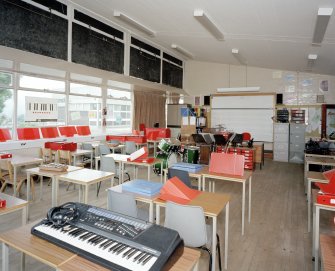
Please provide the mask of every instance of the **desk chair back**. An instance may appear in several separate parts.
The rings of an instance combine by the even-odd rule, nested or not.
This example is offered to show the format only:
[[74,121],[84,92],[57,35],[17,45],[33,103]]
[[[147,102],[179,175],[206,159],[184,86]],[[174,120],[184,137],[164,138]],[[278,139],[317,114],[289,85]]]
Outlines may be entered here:
[[111,153],[111,151],[108,145],[104,144],[100,144],[98,147],[99,151],[99,153],[101,156],[106,155]]
[[209,134],[204,134],[202,135],[207,145],[208,144],[213,144],[214,142],[212,139],[211,135]]
[[115,212],[129,216],[137,218],[138,216],[138,212],[134,195],[112,191],[113,190],[108,190],[107,205],[107,209],[112,211]]
[[40,151],[40,155],[43,160],[43,164],[46,164],[54,162],[54,157],[52,153],[52,150],[48,148],[41,148]]
[[[166,206],[165,221],[164,226],[172,229],[176,230],[184,241],[185,245],[189,247],[200,248],[208,252],[210,257],[209,264],[209,270],[211,270],[212,263],[211,258],[211,253],[216,253],[211,251],[207,248],[210,247],[211,241],[211,236],[210,227],[206,225],[205,219],[205,215],[203,209],[199,206],[182,205],[172,202],[167,202]],[[218,243],[217,248],[219,256],[219,266],[221,271],[220,243],[218,238]],[[192,225],[190,227],[190,221],[192,221]]]
[[[94,151],[94,149],[91,143],[82,143],[82,148],[83,150],[87,150]],[[84,160],[89,160],[91,159],[91,155],[89,154],[85,154],[84,156]]]
[[136,151],[136,146],[135,142],[131,141],[126,141],[125,144],[125,152],[128,156],[129,155],[134,152]]
[[113,157],[107,157],[102,155],[100,163],[101,163],[100,168],[101,171],[112,172],[116,174],[117,174],[116,169],[115,161]]
[[61,164],[71,165],[72,161],[71,158],[71,154],[69,150],[58,150],[57,153],[58,158],[58,162]]
[[177,177],[186,185],[191,188],[193,188],[191,184],[190,177],[189,178],[189,173],[186,171],[177,169],[169,168],[168,169],[168,179],[171,179],[173,177]]

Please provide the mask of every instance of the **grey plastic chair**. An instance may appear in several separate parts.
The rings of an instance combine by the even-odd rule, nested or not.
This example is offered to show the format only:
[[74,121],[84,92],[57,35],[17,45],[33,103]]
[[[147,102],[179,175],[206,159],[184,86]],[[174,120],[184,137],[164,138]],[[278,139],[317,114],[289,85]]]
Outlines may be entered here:
[[98,148],[99,150],[100,155],[106,155],[111,153],[111,150],[108,145],[104,144],[99,144]]
[[149,216],[147,212],[141,208],[137,207],[135,198],[133,194],[130,194],[119,192],[114,191],[109,189],[108,191],[107,202],[107,209],[118,213],[148,221]]
[[136,146],[135,142],[131,141],[126,141],[125,144],[125,153],[129,155],[130,154],[136,151],[137,149],[136,150]]
[[[102,171],[111,172],[115,173],[114,178],[119,180],[120,178],[120,173],[116,165],[115,161],[113,157],[107,157],[102,155],[100,158],[100,170]],[[128,178],[124,181],[128,181],[130,180],[130,176],[128,172],[124,172],[124,173],[127,177]],[[99,182],[97,190],[97,197],[98,195],[100,190],[101,184],[101,182]]]
[[[212,228],[208,225],[206,225],[204,212],[202,208],[199,206],[182,205],[175,203],[171,202],[167,202],[166,205],[165,222],[164,226],[172,229],[176,230],[184,241],[184,244],[189,247],[200,248],[208,252],[210,258],[209,261],[209,270],[211,270],[212,265],[212,261],[211,254],[217,252],[211,252],[209,248],[211,247],[212,237]],[[219,255],[219,269],[222,270],[221,263],[220,242],[218,234],[217,237],[217,245],[216,249]],[[192,226],[190,226],[190,221],[192,221]]]
[[177,177],[187,186],[190,188],[194,189],[198,189],[198,187],[194,186],[192,186],[191,181],[189,175],[190,174],[186,171],[172,168],[168,168],[168,179],[169,179],[176,176]]
[[[82,143],[82,149],[85,150],[89,150],[94,151],[93,147],[91,143]],[[92,161],[91,160],[91,155],[89,154],[83,156],[83,161],[86,165],[86,163],[92,163],[90,162],[94,163],[94,161]],[[94,152],[93,154],[93,160],[94,160]]]
[[133,194],[129,194],[116,192],[111,190],[108,190],[107,207],[107,209],[116,212],[129,216],[138,218],[138,212],[135,198]]

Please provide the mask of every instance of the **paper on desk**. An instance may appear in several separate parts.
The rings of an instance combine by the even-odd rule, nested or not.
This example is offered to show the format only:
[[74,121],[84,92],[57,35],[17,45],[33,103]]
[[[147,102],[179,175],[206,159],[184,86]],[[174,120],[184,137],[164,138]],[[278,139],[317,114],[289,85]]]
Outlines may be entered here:
[[190,125],[196,125],[196,117],[192,117],[194,116],[190,117]]
[[182,117],[182,125],[189,125],[188,118],[189,117]]

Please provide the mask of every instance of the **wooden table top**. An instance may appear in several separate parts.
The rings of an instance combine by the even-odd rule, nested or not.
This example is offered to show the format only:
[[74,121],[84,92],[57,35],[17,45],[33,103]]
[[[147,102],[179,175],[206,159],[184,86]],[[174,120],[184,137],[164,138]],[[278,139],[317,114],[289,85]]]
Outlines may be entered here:
[[65,173],[74,171],[83,169],[83,167],[69,166],[68,167],[66,172],[52,171],[46,170],[42,170],[38,167],[26,169],[26,172],[29,172],[31,174],[42,175],[47,177],[51,177],[60,175],[65,174]]
[[13,155],[13,157],[9,159],[12,165],[15,166],[21,166],[31,164],[42,163],[43,161],[43,159],[34,157],[27,156]]
[[313,164],[324,165],[335,165],[335,159],[328,157],[315,157],[307,156],[309,157],[305,157],[305,163]]
[[[197,197],[190,201],[187,205],[198,206],[202,207],[206,216],[217,217],[220,213],[225,207],[228,202],[229,202],[231,197],[229,194],[217,193],[202,191]],[[158,198],[154,200],[154,204],[155,203],[161,206],[165,206],[166,203],[167,202]]]
[[6,200],[6,207],[2,208],[0,208],[0,215],[8,213],[20,208],[24,207],[28,205],[28,202],[19,198],[14,197],[3,193],[0,193],[0,199],[5,200]]
[[65,181],[67,181],[80,184],[89,184],[102,181],[113,177],[114,173],[97,170],[83,168],[83,169],[78,170],[66,173],[58,176],[58,180]]
[[318,172],[310,171],[308,172],[307,173],[307,179],[311,180],[310,181],[323,183],[327,183],[329,182],[324,176],[322,172]]
[[321,257],[323,265],[323,270],[326,271],[334,271],[335,269],[335,236],[326,235],[324,234],[320,234],[320,243]]
[[[201,254],[199,250],[196,250],[185,247],[183,252],[179,259],[176,259],[177,256],[173,255],[172,256],[163,269],[163,271],[191,271],[195,264],[199,259]],[[79,256],[75,256],[69,260],[59,266],[58,271],[76,271],[80,270],[91,271],[110,271],[110,269],[107,269],[86,259]]]
[[35,221],[34,223],[26,225],[10,231],[0,234],[0,241],[5,243],[14,248],[54,268],[56,268],[61,264],[75,256],[76,255],[62,248],[42,239],[32,235],[30,232],[33,225],[38,224]]
[[[201,174],[205,177],[219,179],[225,180],[240,181],[242,182],[247,180],[252,176],[253,172],[254,171],[248,170],[244,170],[244,172],[243,176],[237,175],[227,174],[210,172],[208,167],[205,168],[201,170]],[[200,172],[199,173],[200,175]]]

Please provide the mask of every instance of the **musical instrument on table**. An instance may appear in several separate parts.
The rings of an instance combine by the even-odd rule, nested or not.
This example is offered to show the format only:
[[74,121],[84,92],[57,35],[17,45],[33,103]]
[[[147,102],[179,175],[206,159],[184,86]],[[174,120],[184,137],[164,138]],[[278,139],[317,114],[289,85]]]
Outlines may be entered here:
[[68,166],[63,164],[55,163],[51,163],[47,164],[44,164],[39,166],[39,169],[42,170],[49,171],[62,172],[66,172],[68,168]]
[[51,242],[112,270],[123,271],[135,270],[138,271],[146,271],[161,270],[171,255],[176,252],[179,256],[183,249],[183,242],[176,231],[138,219],[89,205],[78,203],[68,203],[61,206],[50,209],[47,218],[43,220],[31,229],[32,234]]
[[158,145],[158,147],[161,151],[165,153],[169,153],[171,149],[172,146],[171,146],[169,142],[164,139],[161,139]]
[[[177,162],[177,157],[176,153],[171,152],[168,154],[162,152],[158,152],[156,156],[157,159],[161,159],[163,162],[163,169],[168,168],[170,164],[171,165]],[[153,167],[154,172],[159,175],[160,173],[161,175],[161,164],[159,163],[155,163]]]
[[185,146],[183,156],[183,162],[196,164],[198,163],[199,155],[199,147],[191,146]]

